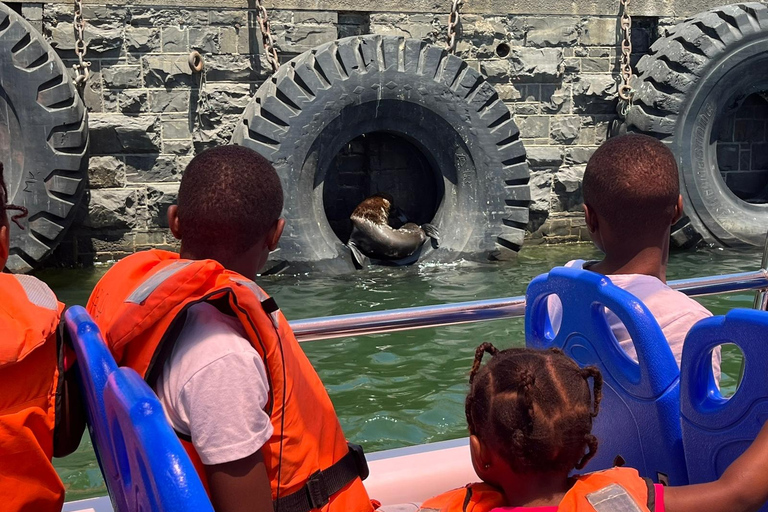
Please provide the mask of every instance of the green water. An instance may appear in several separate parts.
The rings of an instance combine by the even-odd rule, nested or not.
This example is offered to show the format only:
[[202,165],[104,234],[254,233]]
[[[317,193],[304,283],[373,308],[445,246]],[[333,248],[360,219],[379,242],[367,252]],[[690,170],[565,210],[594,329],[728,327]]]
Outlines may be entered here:
[[[302,345],[327,387],[348,438],[371,451],[455,438],[467,435],[463,414],[463,401],[467,388],[467,377],[476,345],[488,340],[500,347],[522,345],[524,341],[522,318],[483,323],[307,343]],[[523,294],[528,282],[537,275],[575,258],[595,258],[599,255],[588,245],[561,247],[542,247],[525,249],[517,262],[505,266],[468,263],[395,269],[379,268],[347,275],[326,277],[319,274],[261,278],[260,285],[277,300],[287,317],[292,319],[519,295]],[[730,273],[758,269],[760,261],[759,251],[730,251],[707,249],[696,252],[673,254],[669,268],[669,279]],[[86,434],[83,443],[74,455],[54,462],[68,489],[68,501],[105,494],[105,488]],[[97,268],[81,270],[59,270],[42,272],[37,275],[52,286],[61,300],[69,304],[85,304],[92,288],[106,269]],[[752,307],[753,293],[737,293],[728,295],[701,298],[701,302],[715,314],[722,314],[734,307]],[[724,390],[733,390],[740,365],[737,351],[723,350]]]

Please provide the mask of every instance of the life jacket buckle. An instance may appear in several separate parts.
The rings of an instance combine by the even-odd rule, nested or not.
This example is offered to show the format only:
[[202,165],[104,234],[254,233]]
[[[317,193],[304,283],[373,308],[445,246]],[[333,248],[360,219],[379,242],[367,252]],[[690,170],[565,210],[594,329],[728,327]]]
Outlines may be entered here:
[[369,469],[367,461],[362,446],[353,443],[347,442],[349,451],[351,452],[354,460],[357,471],[357,475],[359,476],[361,480],[365,480],[369,475]]
[[321,508],[330,502],[330,497],[328,487],[322,471],[318,470],[310,476],[306,483],[306,487],[310,504],[312,510]]

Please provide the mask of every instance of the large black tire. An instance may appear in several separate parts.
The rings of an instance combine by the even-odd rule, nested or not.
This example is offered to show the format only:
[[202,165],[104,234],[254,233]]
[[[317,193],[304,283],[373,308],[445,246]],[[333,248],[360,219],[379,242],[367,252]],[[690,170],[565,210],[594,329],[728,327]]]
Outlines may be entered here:
[[763,245],[768,227],[768,205],[750,204],[738,198],[726,185],[720,174],[717,157],[717,123],[729,113],[735,111],[750,94],[768,90],[768,7],[757,2],[719,7],[691,18],[674,27],[667,36],[656,41],[638,64],[638,75],[631,85],[635,91],[633,104],[626,117],[629,130],[651,134],[668,144],[677,157],[680,171],[681,187],[690,224],[677,226],[672,240],[679,246],[692,245],[699,233],[707,241],[728,246],[743,245]]
[[0,2],[0,160],[4,165],[10,203],[26,207],[30,211],[26,229],[22,230],[11,223],[11,254],[6,267],[13,272],[27,272],[55,248],[72,222],[76,205],[82,198],[86,179],[88,134],[86,110],[60,58],[32,26],[7,6]]
[[323,185],[327,168],[341,147],[358,135],[380,130],[400,136],[417,146],[432,163],[444,185],[443,199],[432,221],[441,231],[440,248],[423,245],[420,261],[447,261],[466,256],[506,259],[514,256],[522,245],[528,220],[529,176],[525,151],[509,110],[499,98],[494,88],[462,59],[448,54],[445,50],[417,40],[373,35],[347,38],[320,46],[286,63],[259,89],[233,136],[233,142],[253,148],[273,162],[284,184],[286,200],[284,212],[288,225],[276,259],[293,262],[337,261],[353,269],[349,252],[334,233],[325,216],[323,204]]

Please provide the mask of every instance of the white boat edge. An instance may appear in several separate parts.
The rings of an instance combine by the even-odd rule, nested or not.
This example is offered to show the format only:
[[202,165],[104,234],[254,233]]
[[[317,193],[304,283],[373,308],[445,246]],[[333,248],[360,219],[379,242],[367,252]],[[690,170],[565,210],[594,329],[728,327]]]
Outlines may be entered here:
[[[478,479],[472,467],[469,450],[468,438],[457,439],[376,452],[366,455],[369,464],[370,474],[364,483],[370,497],[382,503],[381,512],[415,512],[424,500],[448,490],[463,486]],[[114,512],[108,496],[64,503],[63,512]]]

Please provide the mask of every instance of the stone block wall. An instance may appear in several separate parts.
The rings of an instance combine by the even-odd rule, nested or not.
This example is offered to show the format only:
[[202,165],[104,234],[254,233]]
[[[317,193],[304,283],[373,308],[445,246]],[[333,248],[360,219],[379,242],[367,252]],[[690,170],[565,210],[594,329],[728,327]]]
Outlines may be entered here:
[[[93,73],[86,90],[91,135],[90,196],[79,220],[53,260],[65,263],[112,260],[142,248],[174,246],[166,229],[165,212],[174,201],[182,171],[191,158],[205,147],[227,143],[253,93],[270,74],[264,59],[256,11],[252,8],[160,7],[119,3],[115,5],[85,5],[87,52]],[[529,155],[532,193],[530,243],[549,243],[587,240],[581,209],[581,180],[587,159],[605,138],[615,118],[618,77],[618,21],[616,15],[536,15],[468,13],[463,15],[457,54],[489,78],[516,118]],[[323,10],[269,10],[281,60],[285,61],[320,44],[351,35],[370,33],[413,37],[444,46],[446,40],[447,12],[406,13]],[[37,23],[68,66],[74,63],[73,11],[70,3],[21,3],[21,10]],[[675,18],[636,17],[633,37],[637,59]],[[198,50],[205,58],[206,74],[194,74],[186,61],[191,50]]]

